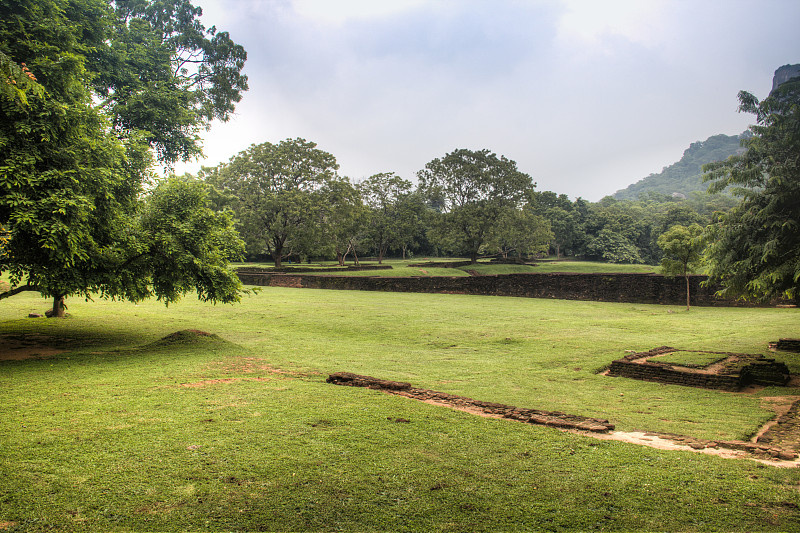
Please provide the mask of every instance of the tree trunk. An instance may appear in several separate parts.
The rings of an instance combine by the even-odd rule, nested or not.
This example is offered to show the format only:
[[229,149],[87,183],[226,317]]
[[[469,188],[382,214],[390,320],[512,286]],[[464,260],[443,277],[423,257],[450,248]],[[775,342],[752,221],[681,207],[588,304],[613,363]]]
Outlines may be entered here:
[[407,248],[404,244],[404,246],[402,246],[402,259],[405,260],[406,258],[406,252]]
[[65,311],[66,307],[64,304],[64,295],[55,296],[53,300],[53,304],[52,309],[49,315],[50,317],[63,318],[65,317]]
[[282,264],[282,252],[284,247],[283,245],[283,241],[277,238],[273,238],[273,243],[274,247],[271,252],[272,257],[276,268],[280,268]]
[[355,266],[360,266],[360,264],[356,249],[356,248],[353,244],[352,247],[354,258],[354,262]]
[[556,254],[556,258],[557,260],[560,259],[560,247],[558,243],[555,244]]
[[686,284],[686,299],[687,311],[691,310],[690,309],[690,286],[689,275],[685,276]]

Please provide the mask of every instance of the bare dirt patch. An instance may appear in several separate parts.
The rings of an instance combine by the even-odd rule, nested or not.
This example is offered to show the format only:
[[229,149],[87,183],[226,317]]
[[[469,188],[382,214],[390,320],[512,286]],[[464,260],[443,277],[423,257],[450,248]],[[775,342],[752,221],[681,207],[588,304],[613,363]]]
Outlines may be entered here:
[[228,360],[215,362],[210,364],[209,369],[219,371],[226,374],[257,373],[263,373],[284,375],[288,376],[295,375],[298,373],[287,370],[277,368],[268,363],[267,360],[259,357],[250,356],[248,357],[238,357]]
[[35,359],[41,359],[51,357],[67,350],[53,346],[59,341],[46,335],[34,334],[28,335],[8,335],[0,336],[0,361]]
[[265,382],[279,380],[289,380],[308,376],[313,374],[277,368],[268,363],[266,359],[260,357],[251,356],[247,357],[236,357],[220,361],[215,361],[208,364],[200,375],[215,376],[221,375],[230,377],[206,377],[194,382],[181,383],[179,387],[194,388],[222,385],[245,381]]
[[251,378],[227,378],[209,379],[196,382],[179,384],[181,387],[188,388],[199,388],[209,386],[228,384],[243,381],[264,382],[271,381],[271,378],[257,377]]

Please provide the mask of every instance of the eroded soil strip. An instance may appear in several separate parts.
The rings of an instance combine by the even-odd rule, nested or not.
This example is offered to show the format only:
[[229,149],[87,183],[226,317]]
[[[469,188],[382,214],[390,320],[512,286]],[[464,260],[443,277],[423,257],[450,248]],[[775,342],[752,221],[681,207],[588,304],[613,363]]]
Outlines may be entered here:
[[523,408],[490,402],[486,402],[426,389],[413,388],[409,383],[383,380],[377,378],[344,372],[331,374],[326,381],[332,384],[362,387],[380,390],[390,393],[473,412],[477,411],[486,415],[512,419],[530,423],[564,429],[571,429],[592,432],[605,433],[613,430],[614,426],[609,421],[562,413]]
[[[777,448],[774,444],[784,445],[788,448],[797,448],[797,443],[787,438],[761,439],[757,442],[731,441],[713,441],[675,434],[613,431],[615,426],[608,421],[557,412],[550,412],[481,401],[431,390],[414,388],[409,383],[392,381],[344,372],[330,374],[326,381],[333,384],[370,388],[484,416],[510,419],[567,430],[606,440],[615,440],[662,449],[685,450],[707,453],[729,458],[753,457],[778,466],[798,467],[798,453],[790,449]],[[784,419],[790,422],[791,427],[800,429],[798,418],[800,414],[800,402],[796,402],[787,414],[780,418],[777,425]]]

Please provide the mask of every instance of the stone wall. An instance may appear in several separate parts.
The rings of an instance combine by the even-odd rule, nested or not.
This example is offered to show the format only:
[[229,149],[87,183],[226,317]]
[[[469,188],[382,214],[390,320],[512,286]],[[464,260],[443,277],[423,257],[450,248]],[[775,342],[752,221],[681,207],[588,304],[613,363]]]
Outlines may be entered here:
[[[241,270],[238,275],[246,285],[281,286],[324,289],[467,294],[633,303],[681,305],[685,304],[685,282],[684,278],[668,277],[651,274],[612,274],[530,273],[461,277],[364,277],[273,274],[266,272],[252,272]],[[730,306],[736,303],[714,297],[714,288],[701,287],[706,276],[690,276],[691,305],[700,306]]]
[[784,363],[755,354],[728,354],[733,366],[729,368],[724,366],[716,372],[700,372],[686,368],[675,367],[671,364],[652,361],[649,357],[675,350],[668,347],[662,347],[650,351],[632,354],[611,363],[606,375],[614,377],[623,377],[667,384],[733,391],[737,391],[751,384],[767,386],[787,386],[791,376],[788,368]]
[[662,366],[645,363],[638,363],[622,360],[612,361],[608,372],[608,376],[622,377],[668,384],[735,391],[743,387],[740,376],[693,373],[671,369]]

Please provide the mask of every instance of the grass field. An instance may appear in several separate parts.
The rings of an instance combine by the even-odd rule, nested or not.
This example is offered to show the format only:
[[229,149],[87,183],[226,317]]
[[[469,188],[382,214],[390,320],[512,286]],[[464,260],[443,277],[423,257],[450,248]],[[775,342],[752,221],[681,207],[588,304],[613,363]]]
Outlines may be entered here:
[[[619,429],[673,432],[711,439],[746,439],[771,416],[760,398],[800,393],[798,389],[769,388],[750,396],[604,377],[596,373],[627,350],[644,351],[664,344],[684,349],[764,353],[769,340],[800,336],[798,309],[692,308],[496,297],[266,288],[235,306],[209,306],[189,299],[167,308],[156,302],[130,303],[69,301],[69,319],[26,319],[28,312],[46,310],[48,302],[25,294],[0,303],[0,343],[23,337],[64,351],[48,358],[0,362],[0,531],[370,530],[445,531],[551,530],[800,531],[800,469],[781,469],[752,462],[603,441],[505,420],[487,419],[373,391],[325,384],[328,372],[351,371],[489,401],[611,419]],[[218,336],[188,335],[162,340],[172,332],[198,329]],[[800,372],[800,357],[780,354],[794,372]]]

